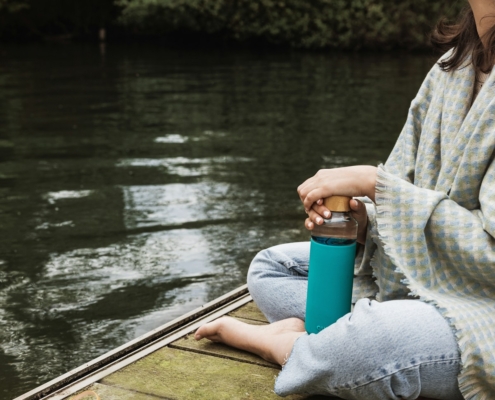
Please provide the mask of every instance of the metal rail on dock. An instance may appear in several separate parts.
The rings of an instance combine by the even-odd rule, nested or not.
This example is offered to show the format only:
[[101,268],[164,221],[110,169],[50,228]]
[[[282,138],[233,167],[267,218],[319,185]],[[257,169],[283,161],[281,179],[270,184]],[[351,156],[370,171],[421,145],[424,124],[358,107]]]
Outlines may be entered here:
[[87,363],[14,399],[15,400],[61,400],[112,373],[165,346],[183,336],[195,330],[202,325],[230,312],[252,300],[248,292],[247,285],[244,285],[194,310],[135,339]]

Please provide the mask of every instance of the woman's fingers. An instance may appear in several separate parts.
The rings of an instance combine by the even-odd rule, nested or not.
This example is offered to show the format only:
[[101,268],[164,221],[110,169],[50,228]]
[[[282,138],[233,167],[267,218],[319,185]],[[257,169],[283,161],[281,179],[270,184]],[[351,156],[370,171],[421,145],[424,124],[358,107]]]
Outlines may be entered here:
[[306,214],[308,214],[308,218],[314,223],[318,225],[324,224],[323,223],[323,219],[317,212],[312,209]]
[[331,196],[335,194],[349,196],[367,196],[374,202],[377,168],[372,166],[353,166],[334,169],[319,170],[314,176],[308,179],[299,186],[297,190],[299,196],[307,211],[312,204],[321,199]]
[[314,224],[311,220],[310,218],[306,218],[305,223],[305,225],[306,229],[311,230],[315,229],[314,228]]
[[353,199],[349,202],[350,206],[350,207],[353,211],[358,212],[362,211],[364,205],[361,201],[354,199]]
[[316,204],[307,212],[308,216],[306,220],[305,225],[307,229],[312,230],[315,225],[319,225],[323,224],[325,218],[330,218],[331,212],[324,206],[319,206]]
[[330,218],[331,214],[331,213],[326,206],[322,205],[323,201],[322,199],[319,200],[313,204],[312,209],[314,211],[320,216],[326,219]]
[[357,241],[362,244],[364,244],[366,240],[367,228],[368,221],[367,214],[366,205],[362,202],[358,200],[354,199],[350,201],[351,208],[353,217],[357,220],[358,224],[358,234]]
[[[321,173],[320,171],[314,176],[309,178],[300,185],[297,189],[297,191],[302,202],[307,197],[308,193],[315,189],[316,188],[321,187],[323,183],[320,178]],[[315,201],[318,200],[317,198]]]
[[302,202],[306,196],[308,191],[307,189],[309,186],[308,181],[309,181],[314,178],[310,178],[304,182],[297,188],[297,192]]
[[360,224],[363,220],[367,219],[367,212],[365,204],[358,200],[354,199],[350,201],[350,207],[353,215]]
[[317,200],[328,197],[331,195],[327,193],[325,193],[325,188],[317,188],[315,189],[310,191],[303,200],[303,204],[305,209],[308,210],[312,208],[314,203],[316,203]]

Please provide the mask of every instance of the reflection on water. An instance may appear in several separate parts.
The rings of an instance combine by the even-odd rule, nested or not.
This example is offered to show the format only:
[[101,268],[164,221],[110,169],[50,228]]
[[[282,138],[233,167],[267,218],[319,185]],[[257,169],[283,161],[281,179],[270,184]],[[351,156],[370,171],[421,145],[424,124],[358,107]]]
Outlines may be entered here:
[[61,190],[63,191],[54,192],[50,192],[43,196],[49,203],[53,204],[58,200],[63,199],[76,198],[80,198],[88,196],[92,194],[94,192],[91,190],[83,190],[75,191]]
[[263,209],[259,204],[263,196],[256,191],[249,191],[239,185],[224,183],[213,183],[199,182],[201,183],[176,184],[145,186],[133,186],[123,188],[125,208],[124,215],[126,228],[128,229],[159,224],[164,225],[176,225],[188,222],[212,222],[229,219],[243,221],[249,221],[255,216],[263,217]]
[[130,159],[120,160],[117,165],[123,167],[139,167],[164,168],[169,175],[190,176],[202,176],[210,174],[221,174],[232,175],[232,164],[243,162],[255,161],[248,158],[223,156],[225,157],[217,157],[200,159],[181,157],[149,159]]
[[273,54],[244,51],[179,51],[150,46],[128,47],[109,45],[104,53],[91,46],[39,46],[2,47],[0,70],[0,361],[0,398],[11,398],[30,389],[243,284],[250,259],[262,248],[287,241],[308,240],[302,224],[304,217],[294,188],[320,168],[384,161],[404,121],[407,107],[431,63],[428,57],[416,55],[371,55],[282,52]]

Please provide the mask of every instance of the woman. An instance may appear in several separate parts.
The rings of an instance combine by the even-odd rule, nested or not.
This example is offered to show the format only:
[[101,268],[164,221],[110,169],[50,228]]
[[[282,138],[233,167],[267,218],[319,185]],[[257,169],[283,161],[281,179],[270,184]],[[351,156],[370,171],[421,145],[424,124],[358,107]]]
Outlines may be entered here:
[[[495,61],[495,0],[470,0],[470,8],[455,27],[439,24],[432,38],[438,46],[453,48],[432,68],[411,106],[406,124],[386,164],[378,167],[360,166],[320,171],[297,188],[308,216],[304,225],[310,230],[329,214],[321,200],[332,195],[365,196],[365,202],[351,200],[351,206],[361,228],[358,239],[364,246],[356,261],[354,297],[357,301],[353,312],[317,334],[307,335],[304,330],[305,304],[309,243],[299,243],[277,246],[259,253],[253,261],[248,276],[249,288],[253,298],[272,324],[263,327],[247,325],[230,318],[223,318],[201,327],[196,334],[196,339],[207,338],[250,351],[283,366],[275,385],[275,391],[282,396],[293,393],[324,394],[350,399],[414,399],[420,396],[441,399],[494,399],[495,393],[495,74],[488,75]],[[378,301],[368,300],[375,295]]]

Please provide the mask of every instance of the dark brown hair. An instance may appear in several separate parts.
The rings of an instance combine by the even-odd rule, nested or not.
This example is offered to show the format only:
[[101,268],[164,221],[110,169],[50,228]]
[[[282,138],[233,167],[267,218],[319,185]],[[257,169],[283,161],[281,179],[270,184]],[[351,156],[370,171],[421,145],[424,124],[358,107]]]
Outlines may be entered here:
[[489,29],[484,36],[487,46],[484,46],[478,34],[475,19],[470,7],[463,10],[456,23],[450,23],[444,19],[439,22],[431,35],[431,42],[435,48],[444,53],[452,48],[454,49],[451,56],[438,63],[442,70],[447,71],[455,70],[462,67],[468,56],[471,56],[471,61],[476,72],[490,72],[495,62],[495,26]]

